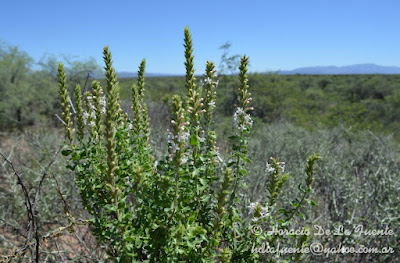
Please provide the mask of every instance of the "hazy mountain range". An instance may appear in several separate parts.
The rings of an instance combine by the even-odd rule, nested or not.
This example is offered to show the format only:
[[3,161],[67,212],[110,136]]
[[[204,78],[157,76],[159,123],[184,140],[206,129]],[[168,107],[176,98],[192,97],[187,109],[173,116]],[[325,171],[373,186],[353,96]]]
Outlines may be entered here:
[[[368,64],[359,64],[344,66],[321,66],[303,67],[291,70],[283,70],[277,71],[278,74],[287,75],[299,74],[312,75],[324,75],[347,74],[400,74],[400,67],[392,66],[383,66],[370,63]],[[126,71],[122,72],[117,72],[119,78],[135,78],[138,74],[135,72],[129,72]],[[149,77],[182,76],[178,74],[173,74],[151,73],[144,74]]]
[[400,74],[400,67],[390,66],[384,66],[373,64],[355,64],[357,65],[341,66],[342,67],[334,66],[325,66],[305,67],[299,68],[292,70],[284,70],[277,72],[280,74],[303,74],[318,75],[341,74]]

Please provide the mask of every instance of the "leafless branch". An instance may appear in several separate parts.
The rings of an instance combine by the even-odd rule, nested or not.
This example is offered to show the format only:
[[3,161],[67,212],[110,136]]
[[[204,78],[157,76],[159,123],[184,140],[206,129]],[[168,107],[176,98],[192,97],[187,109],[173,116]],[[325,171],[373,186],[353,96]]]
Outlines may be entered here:
[[[28,225],[27,227],[28,237],[26,240],[24,247],[14,252],[23,256],[26,252],[26,251],[29,247],[29,244],[32,239],[32,234],[35,233],[35,238],[37,242],[38,240],[38,235],[36,226],[36,222],[33,208],[31,200],[27,189],[22,180],[21,176],[16,170],[12,162],[5,157],[6,156],[1,153],[0,154],[4,159],[10,166],[12,168],[13,172],[17,179],[17,183],[21,186],[25,199],[25,205],[27,210],[28,216]],[[39,261],[39,256],[37,253],[36,258],[36,262],[38,263]],[[37,247],[36,250],[38,253],[39,247],[39,243],[37,243]]]
[[28,216],[27,233],[28,233],[26,239],[24,246],[20,249],[16,253],[23,256],[31,245],[32,239],[35,238],[35,252],[31,254],[35,256],[35,262],[39,263],[40,257],[40,239],[38,229],[37,222],[35,214],[37,205],[39,198],[40,192],[44,181],[52,164],[54,163],[57,156],[62,148],[62,144],[55,153],[52,158],[49,164],[45,168],[40,180],[38,187],[36,190],[34,201],[32,202],[27,189],[23,182],[21,175],[18,173],[13,164],[4,154],[0,153],[6,163],[8,163],[17,179],[17,183],[21,186],[25,199],[25,204]]
[[57,151],[56,151],[48,165],[45,167],[44,171],[40,180],[39,185],[36,191],[35,196],[33,207],[33,211],[35,211],[39,198],[40,190],[41,192],[42,185],[45,179],[48,174],[48,171],[52,164],[54,163],[57,156],[61,150],[63,146],[64,145],[60,145]]
[[66,123],[61,119],[63,118],[59,117],[56,113],[55,115],[62,124],[66,126]]

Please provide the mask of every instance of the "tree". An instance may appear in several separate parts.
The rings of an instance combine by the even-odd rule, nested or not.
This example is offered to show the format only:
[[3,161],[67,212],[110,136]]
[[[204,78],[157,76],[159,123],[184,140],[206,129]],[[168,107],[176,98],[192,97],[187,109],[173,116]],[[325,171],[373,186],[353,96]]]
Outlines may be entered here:
[[228,75],[226,74],[232,75],[236,74],[240,64],[240,55],[236,54],[231,56],[229,55],[231,46],[231,44],[228,40],[226,43],[219,47],[219,49],[223,51],[222,55],[221,56],[221,60],[219,66],[219,73],[221,74]]
[[230,77],[236,74],[240,64],[240,55],[236,54],[234,55],[230,55],[231,42],[227,41],[226,43],[222,45],[219,49],[223,51],[221,56],[221,60],[219,65],[220,83],[220,89],[226,90],[226,95],[228,98],[223,100],[219,107],[218,111],[222,112],[226,115],[231,115],[233,111],[233,107],[237,100],[237,94],[236,90],[237,84],[234,78]]
[[102,75],[102,71],[100,66],[97,63],[95,59],[91,57],[85,60],[79,60],[75,57],[63,55],[59,58],[53,55],[44,55],[38,63],[42,70],[43,71],[48,72],[49,76],[50,76],[56,80],[57,78],[57,70],[58,64],[61,60],[65,66],[65,70],[69,77],[69,82],[71,83],[71,87],[73,87],[77,84],[83,85],[88,77],[92,79]]
[[3,42],[0,46],[0,94],[1,92],[0,101],[0,129],[6,126],[8,127],[13,126],[18,126],[25,121],[23,109],[28,104],[28,100],[32,95],[31,91],[26,84],[26,80],[30,73],[33,60],[27,53],[19,50],[18,47],[9,45]]

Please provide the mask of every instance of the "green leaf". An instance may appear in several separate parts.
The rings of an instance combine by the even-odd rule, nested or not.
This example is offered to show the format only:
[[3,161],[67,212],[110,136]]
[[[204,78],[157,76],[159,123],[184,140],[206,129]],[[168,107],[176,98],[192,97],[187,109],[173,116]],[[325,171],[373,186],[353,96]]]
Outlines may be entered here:
[[76,167],[78,172],[80,173],[84,171],[84,170],[81,166],[77,165]]
[[247,170],[246,170],[242,168],[241,170],[240,168],[240,173],[246,175],[248,174]]
[[205,186],[208,185],[208,181],[206,179],[202,178],[199,179],[201,185]]
[[197,146],[198,144],[197,136],[193,134],[192,136],[191,134],[190,140],[190,144],[193,146]]
[[76,170],[75,169],[75,164],[74,166],[68,165],[65,167],[69,169],[72,171]]
[[242,160],[246,162],[247,163],[251,163],[251,160],[247,158],[244,156],[242,156]]
[[306,199],[307,203],[311,206],[316,206],[316,202],[313,200]]
[[193,171],[193,176],[196,176],[200,174],[200,169],[195,168]]
[[303,220],[307,219],[306,218],[306,217],[303,213],[302,214],[299,210],[298,213]]
[[142,240],[139,239],[141,238],[136,238],[135,243],[136,248],[140,248],[143,244]]
[[72,152],[72,150],[63,150],[62,149],[61,154],[65,156],[69,156]]

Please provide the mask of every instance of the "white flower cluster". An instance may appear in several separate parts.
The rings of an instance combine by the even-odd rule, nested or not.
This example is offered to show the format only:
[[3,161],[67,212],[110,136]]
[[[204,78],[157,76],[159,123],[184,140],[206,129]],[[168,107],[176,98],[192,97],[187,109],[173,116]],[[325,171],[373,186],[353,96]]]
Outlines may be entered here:
[[[92,127],[96,126],[95,125],[95,122],[92,120],[96,120],[96,108],[94,104],[93,103],[93,97],[91,96],[87,96],[87,101],[88,103],[87,107],[90,108],[90,114],[86,111],[83,112],[83,121],[86,126],[89,116],[91,120],[88,125]],[[100,112],[102,113],[100,114],[105,114],[106,112],[106,101],[104,96],[102,96],[99,101],[101,108]]]
[[178,133],[177,136],[177,141],[180,142],[184,142],[188,141],[189,137],[189,132],[186,132],[182,131]]
[[[175,138],[174,134],[167,130],[168,132],[168,146],[169,156],[170,160],[172,160],[176,153],[176,152],[180,150],[179,145],[178,147],[177,142],[185,142],[189,140],[189,132],[181,131],[180,131]],[[185,154],[181,157],[180,164],[184,164],[187,162],[188,158]]]
[[254,213],[259,205],[261,209],[260,215],[260,218],[255,218],[251,219],[254,221],[258,221],[259,219],[267,217],[269,215],[268,210],[268,206],[264,207],[258,202],[253,202],[252,204],[251,202],[249,206],[248,206],[250,210],[250,214],[251,213],[255,214]]
[[204,136],[204,132],[199,138],[199,140],[202,144],[203,143],[206,141],[206,137]]
[[[267,162],[266,166],[266,170],[265,170],[267,174],[274,172],[275,170],[271,164]],[[281,173],[284,173],[285,169],[285,162],[278,162],[279,169],[281,170]],[[273,160],[272,156],[270,159]]]
[[[217,80],[213,82],[211,78],[208,77],[206,73],[204,74],[205,78],[205,79],[200,81],[200,85],[203,86],[204,84],[211,85],[211,84],[215,86],[213,87],[217,87],[219,83],[219,80]],[[217,74],[215,74],[214,73],[213,78],[216,78],[217,76]]]
[[250,115],[245,113],[243,109],[240,107],[238,107],[235,112],[233,116],[234,122],[234,126],[242,132],[246,130],[251,128],[253,124],[253,120],[251,119]]
[[187,155],[185,155],[181,157],[180,164],[186,164],[188,160],[188,159]]
[[[83,112],[83,121],[85,125],[89,125],[90,127],[94,127],[95,125],[95,124],[94,120],[96,119],[96,115],[94,111],[92,110],[91,109],[91,114],[90,114],[86,111]],[[88,124],[88,121],[89,117],[91,121]]]
[[105,96],[102,96],[99,101],[101,108],[101,113],[104,114],[106,113],[106,101]]

